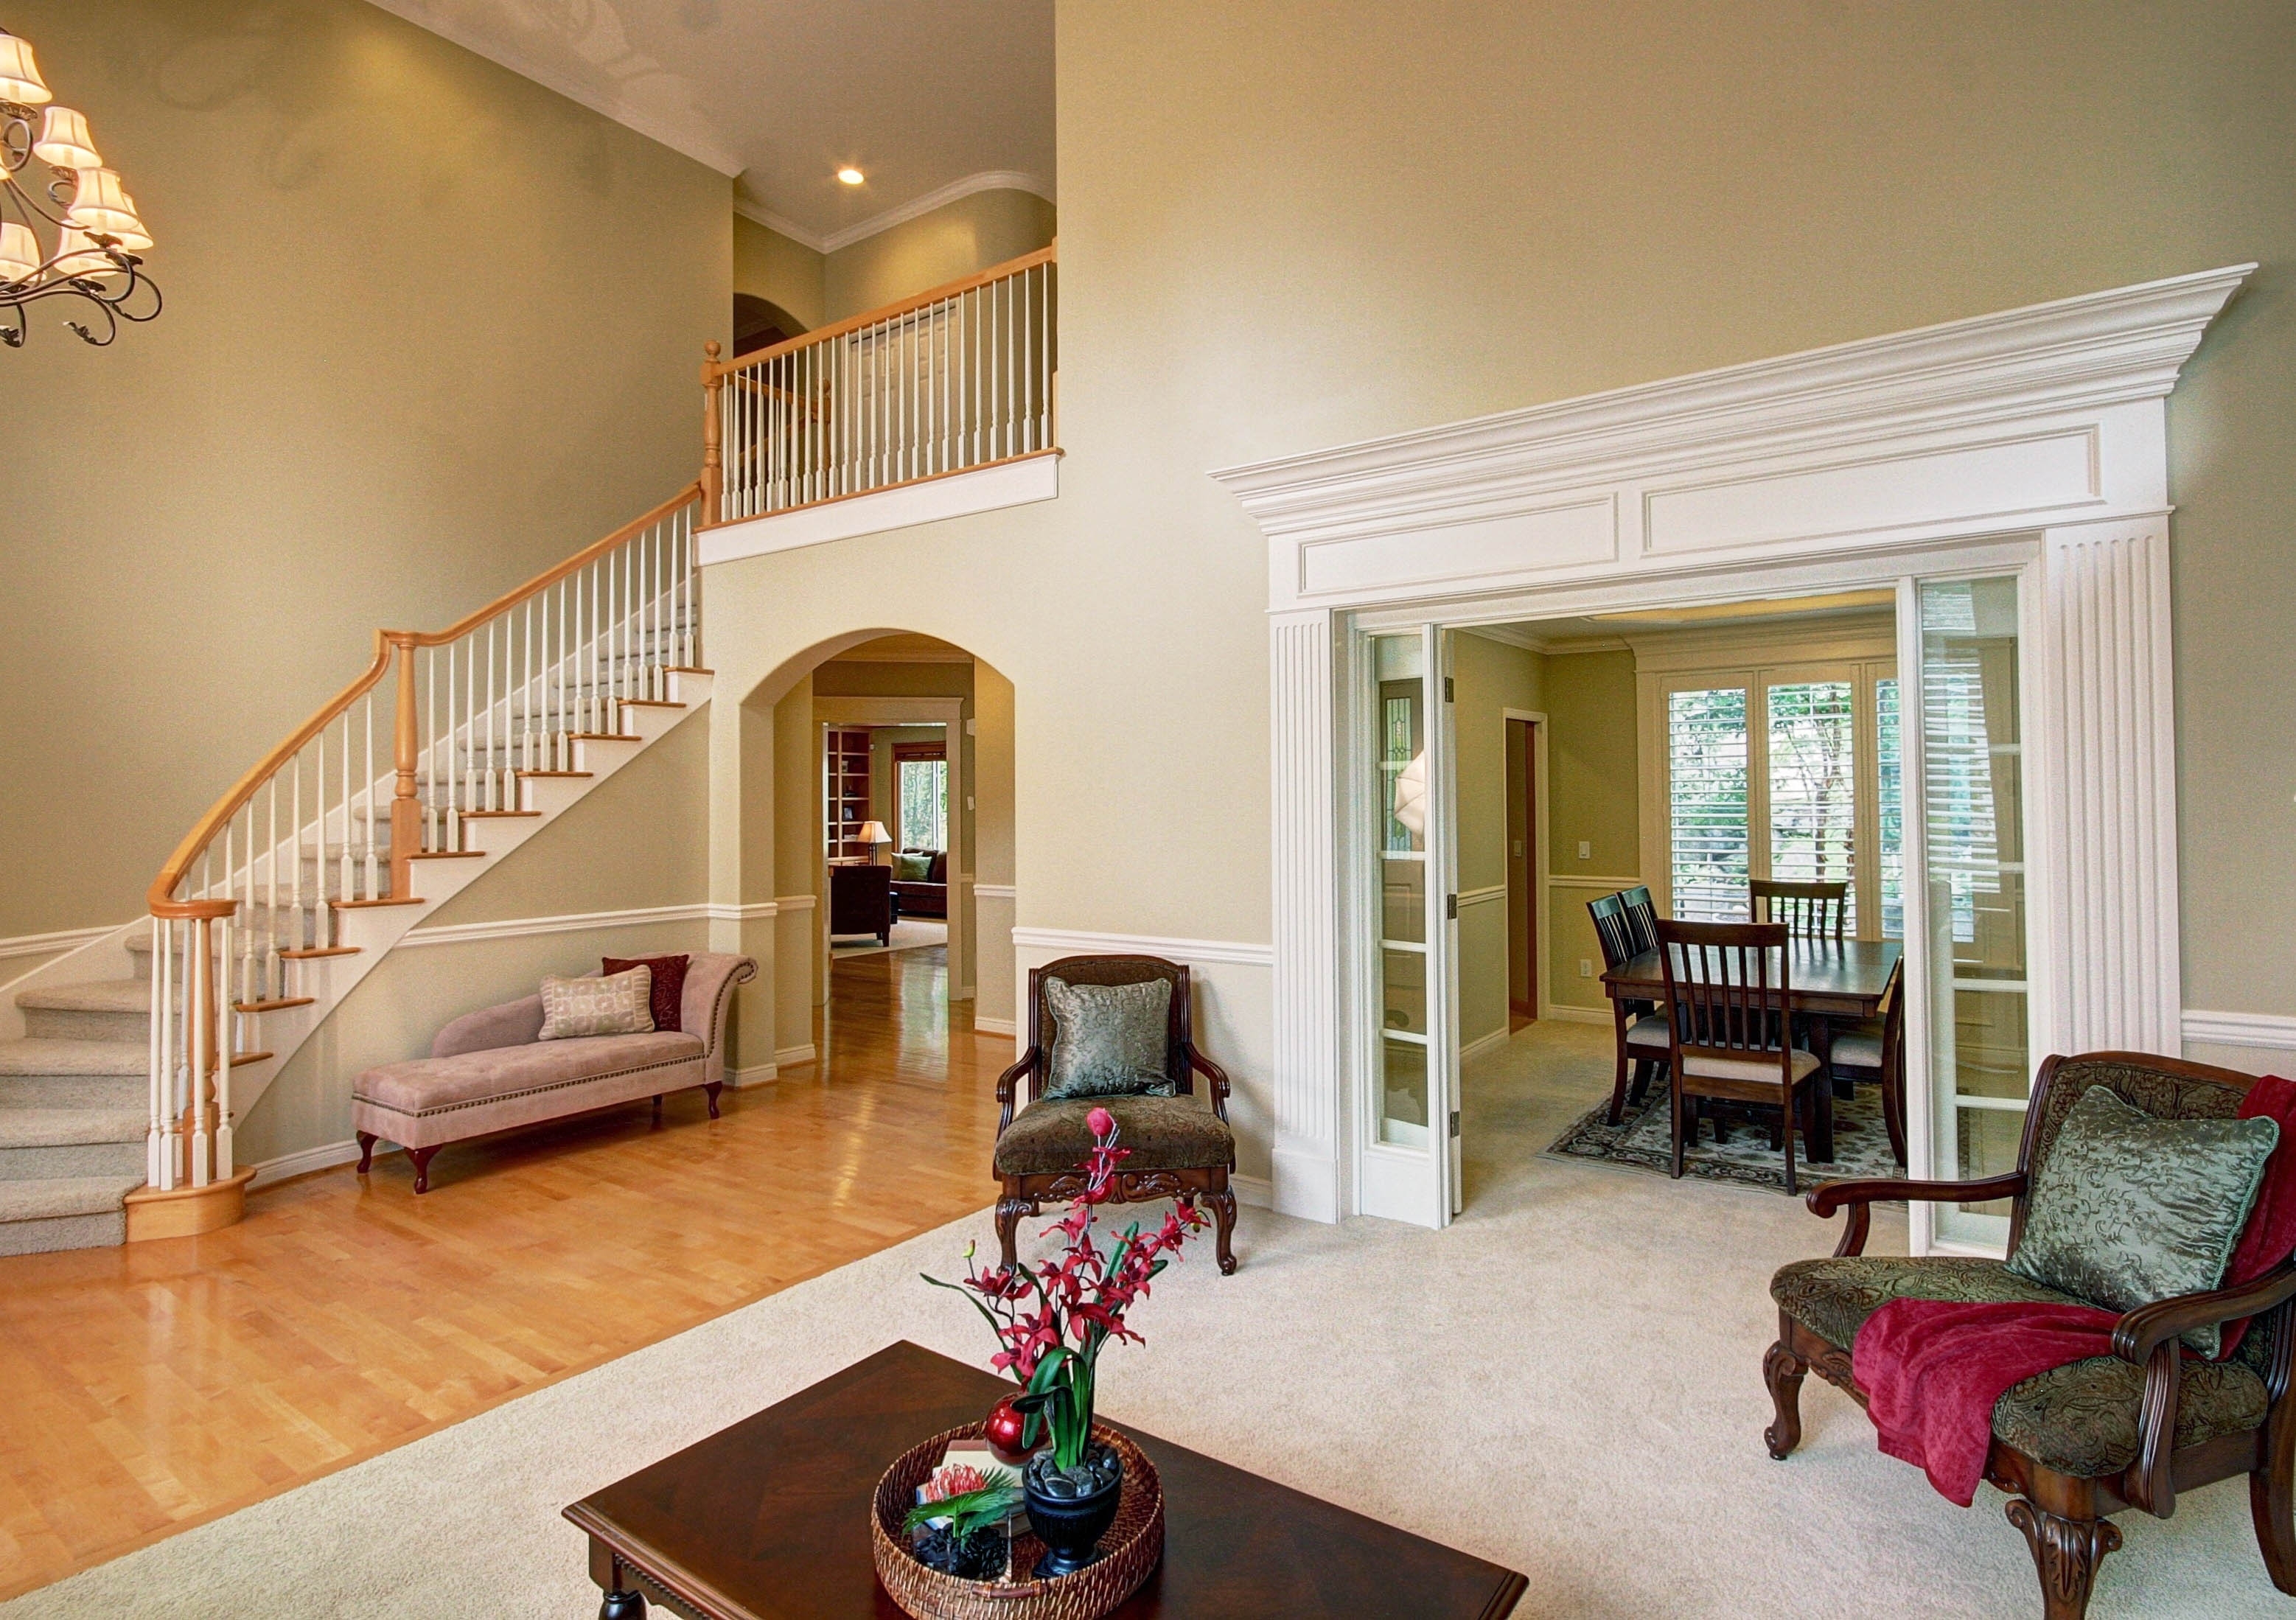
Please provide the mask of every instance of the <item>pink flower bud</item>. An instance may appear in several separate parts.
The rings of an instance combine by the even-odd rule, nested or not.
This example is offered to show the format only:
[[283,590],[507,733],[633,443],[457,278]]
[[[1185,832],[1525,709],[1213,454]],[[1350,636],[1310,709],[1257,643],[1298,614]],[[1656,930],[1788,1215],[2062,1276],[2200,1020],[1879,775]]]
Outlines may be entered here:
[[1087,1115],[1087,1126],[1096,1139],[1104,1140],[1112,1134],[1115,1129],[1115,1122],[1111,1114],[1105,1108],[1096,1107]]

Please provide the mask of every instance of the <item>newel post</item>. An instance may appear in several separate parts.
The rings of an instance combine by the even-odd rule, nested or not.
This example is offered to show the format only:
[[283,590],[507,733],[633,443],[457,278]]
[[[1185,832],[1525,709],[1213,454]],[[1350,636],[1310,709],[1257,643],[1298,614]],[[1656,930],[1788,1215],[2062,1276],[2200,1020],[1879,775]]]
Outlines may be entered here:
[[412,893],[411,860],[421,847],[420,806],[416,797],[415,773],[420,743],[414,662],[414,634],[410,632],[389,632],[385,636],[395,649],[397,661],[395,750],[395,781],[390,822],[390,894],[399,899]]
[[720,403],[723,379],[717,366],[721,346],[715,340],[705,341],[706,361],[701,372],[705,395],[703,470],[701,476],[701,527],[710,527],[719,522],[723,478],[722,427]]

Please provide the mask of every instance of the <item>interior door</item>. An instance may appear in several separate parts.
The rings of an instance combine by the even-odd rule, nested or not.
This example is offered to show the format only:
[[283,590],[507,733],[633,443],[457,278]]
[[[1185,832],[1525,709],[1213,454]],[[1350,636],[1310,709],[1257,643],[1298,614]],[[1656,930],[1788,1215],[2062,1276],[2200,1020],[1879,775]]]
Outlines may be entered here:
[[1353,752],[1371,776],[1357,803],[1367,804],[1369,860],[1360,871],[1374,892],[1357,913],[1369,920],[1364,951],[1371,964],[1359,1195],[1364,1213],[1435,1227],[1446,1225],[1454,1208],[1456,1075],[1456,988],[1451,983],[1456,902],[1451,876],[1448,707],[1445,700],[1441,633],[1429,627],[1365,638],[1361,747]]

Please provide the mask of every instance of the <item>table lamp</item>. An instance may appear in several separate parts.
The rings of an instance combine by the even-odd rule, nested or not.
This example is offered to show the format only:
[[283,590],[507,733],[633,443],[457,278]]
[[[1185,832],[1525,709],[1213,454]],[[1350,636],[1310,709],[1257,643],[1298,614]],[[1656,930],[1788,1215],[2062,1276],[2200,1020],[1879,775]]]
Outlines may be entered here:
[[867,861],[871,863],[877,863],[878,847],[893,843],[893,837],[882,822],[872,820],[865,823],[858,835],[858,839],[870,847]]

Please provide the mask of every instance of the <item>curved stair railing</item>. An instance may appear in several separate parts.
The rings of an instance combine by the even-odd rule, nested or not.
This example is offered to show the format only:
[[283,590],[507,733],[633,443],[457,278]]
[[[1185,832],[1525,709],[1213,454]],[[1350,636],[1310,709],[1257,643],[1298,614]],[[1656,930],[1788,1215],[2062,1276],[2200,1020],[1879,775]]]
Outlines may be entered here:
[[672,675],[701,671],[701,580],[693,544],[706,495],[699,483],[442,632],[378,631],[372,665],[242,777],[188,832],[149,887],[152,1005],[147,1182],[160,1191],[234,1179],[232,1070],[268,1058],[258,1039],[264,1016],[314,1004],[300,978],[315,961],[352,953],[338,942],[338,917],[348,909],[423,904],[412,887],[419,863],[481,855],[463,847],[467,824],[489,816],[536,815],[520,785],[527,778],[575,773],[577,742],[625,734],[625,708],[669,700]]

